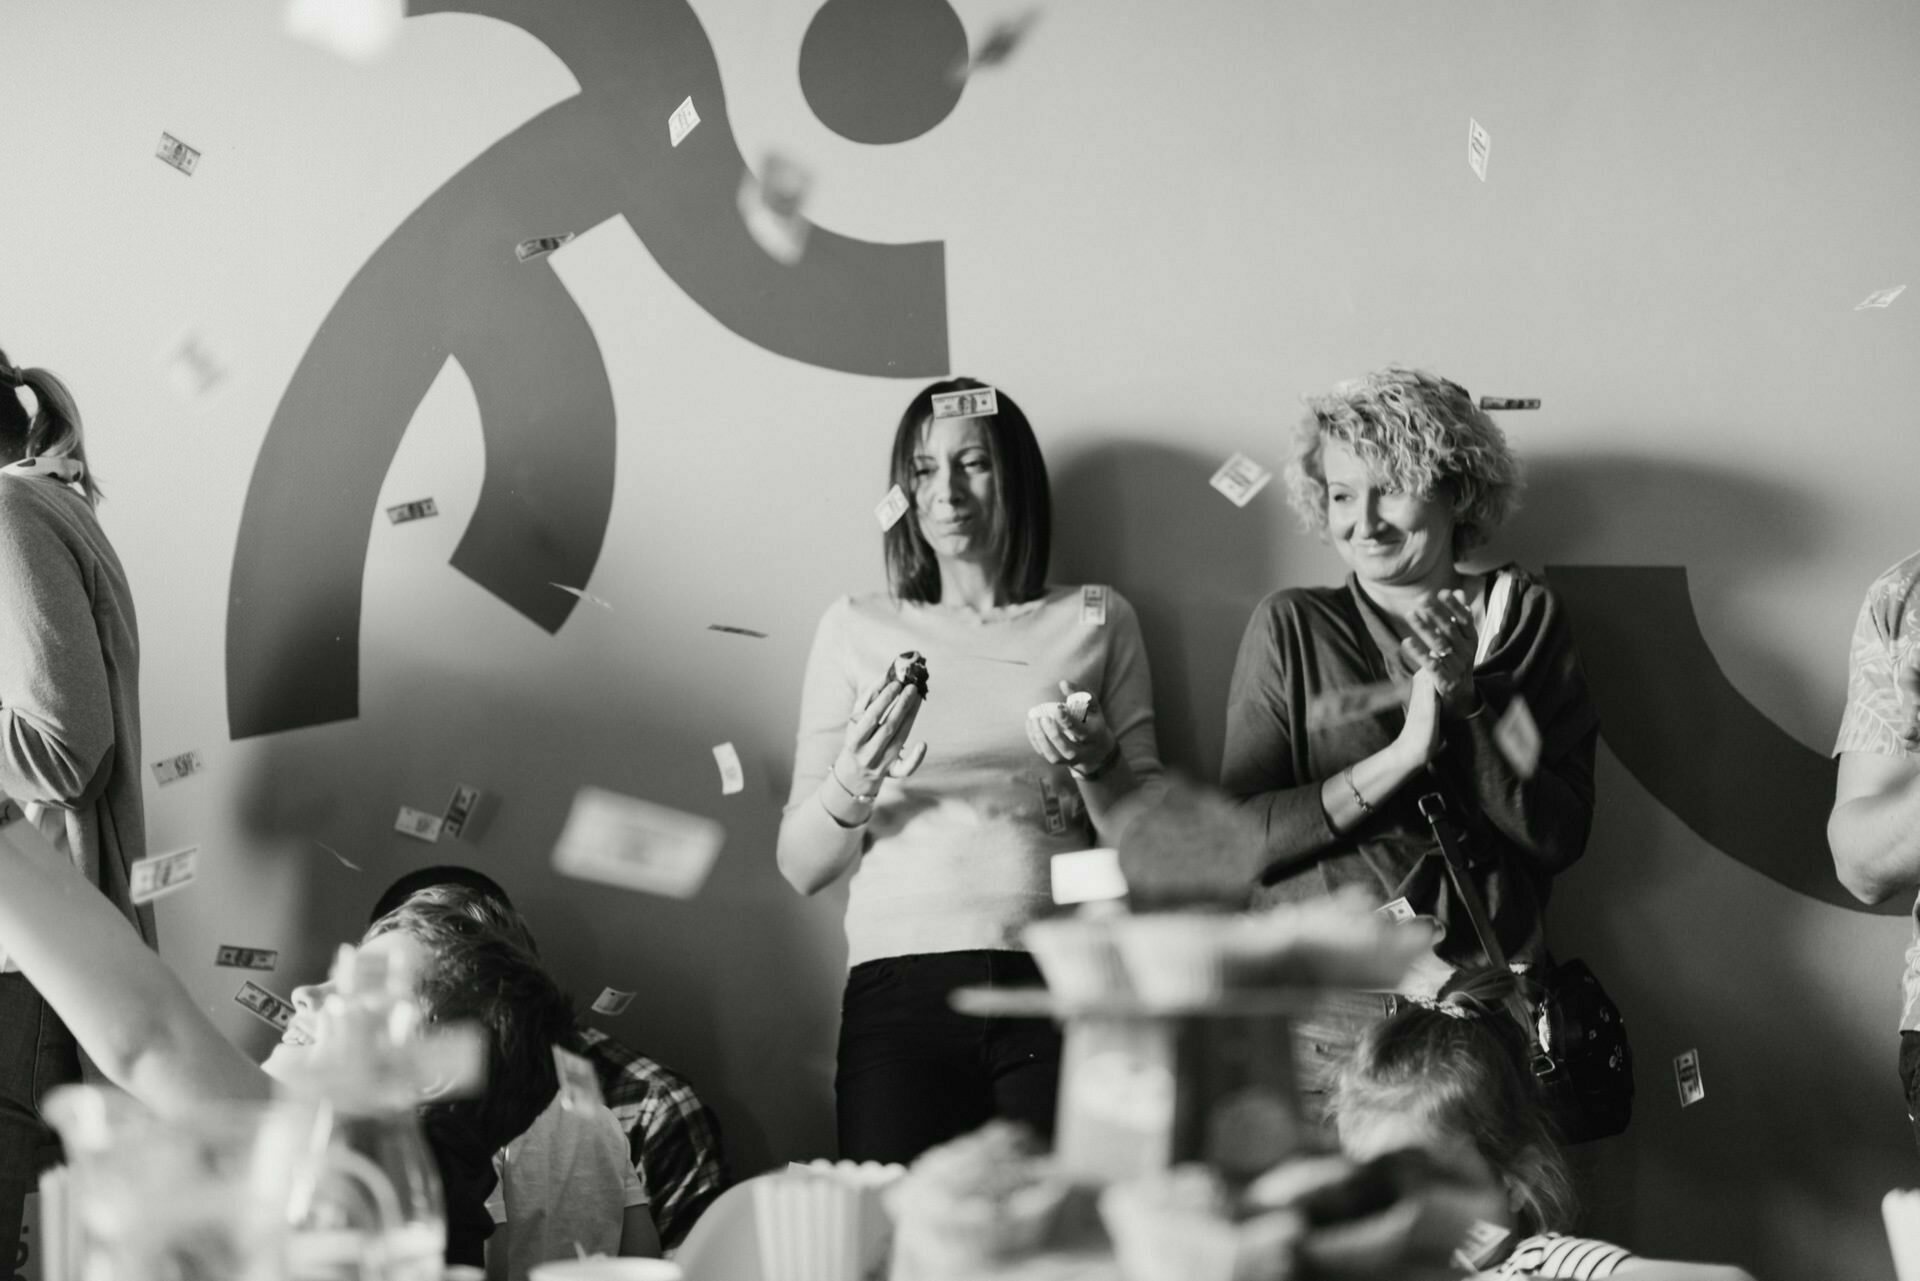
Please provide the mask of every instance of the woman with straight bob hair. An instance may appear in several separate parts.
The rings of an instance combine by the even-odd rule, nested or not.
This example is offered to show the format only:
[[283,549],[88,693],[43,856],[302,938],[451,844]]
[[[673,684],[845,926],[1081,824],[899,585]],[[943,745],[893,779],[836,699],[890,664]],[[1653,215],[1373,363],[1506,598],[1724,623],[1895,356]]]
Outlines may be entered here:
[[[20,802],[27,818],[129,922],[147,945],[155,943],[152,909],[131,903],[127,869],[146,853],[140,769],[137,625],[126,575],[94,512],[100,492],[86,462],[80,415],[66,384],[44,368],[18,368],[0,352],[0,791]],[[57,1158],[58,1144],[37,1111],[37,1101],[51,1086],[80,1078],[79,1054],[67,1029],[7,955],[0,939],[0,1243],[18,1240],[22,1202],[40,1167]]]
[[895,434],[890,474],[908,506],[884,537],[890,591],[835,600],[820,621],[804,679],[792,790],[778,837],[778,866],[798,891],[810,895],[850,877],[845,921],[851,969],[844,996],[835,1087],[842,1158],[904,1161],[997,1115],[1051,1134],[1058,1079],[1059,1035],[1046,1020],[979,1020],[954,1013],[948,997],[962,985],[1035,986],[1041,979],[1021,940],[1024,926],[1051,910],[1050,857],[1094,845],[1118,802],[1159,771],[1147,658],[1133,609],[1112,588],[1047,586],[1051,510],[1045,466],[1027,419],[1006,392],[963,377],[925,387],[909,403]]

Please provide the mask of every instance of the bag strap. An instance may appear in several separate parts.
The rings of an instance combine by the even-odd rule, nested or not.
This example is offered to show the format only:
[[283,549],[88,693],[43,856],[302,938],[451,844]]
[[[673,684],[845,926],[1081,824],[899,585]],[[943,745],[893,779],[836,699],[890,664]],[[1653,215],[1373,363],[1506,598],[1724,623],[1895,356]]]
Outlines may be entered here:
[[1456,896],[1466,909],[1479,944],[1490,966],[1500,969],[1508,968],[1508,960],[1495,935],[1484,902],[1472,880],[1465,855],[1454,832],[1446,821],[1447,813],[1444,796],[1437,791],[1421,795],[1417,803],[1443,853],[1444,859]]

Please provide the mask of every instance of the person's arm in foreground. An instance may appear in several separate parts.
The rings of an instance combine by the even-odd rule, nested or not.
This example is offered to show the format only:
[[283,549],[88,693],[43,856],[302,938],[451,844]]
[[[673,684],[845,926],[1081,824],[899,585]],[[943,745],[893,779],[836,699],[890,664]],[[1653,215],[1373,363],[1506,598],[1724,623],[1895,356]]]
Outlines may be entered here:
[[0,801],[0,943],[110,1081],[152,1108],[165,1111],[213,1099],[265,1099],[272,1095],[272,1080],[217,1031],[170,969],[155,958],[116,909],[21,814],[17,803]]
[[1904,597],[1891,602],[1871,591],[1857,620],[1851,644],[1847,704],[1835,749],[1839,760],[1835,799],[1826,830],[1838,879],[1857,899],[1875,904],[1920,881],[1920,754],[1920,650],[1898,653],[1895,619],[1904,612]]

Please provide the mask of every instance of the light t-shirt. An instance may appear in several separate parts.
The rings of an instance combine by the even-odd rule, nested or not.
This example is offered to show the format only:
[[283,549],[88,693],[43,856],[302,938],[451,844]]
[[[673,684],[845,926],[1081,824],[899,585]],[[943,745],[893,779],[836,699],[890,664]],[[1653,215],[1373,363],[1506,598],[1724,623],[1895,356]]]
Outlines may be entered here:
[[648,1195],[631,1164],[626,1137],[613,1113],[601,1105],[580,1112],[565,1109],[558,1094],[525,1132],[493,1157],[499,1181],[486,1206],[495,1223],[509,1224],[507,1276],[513,1281],[525,1281],[532,1267],[547,1261],[576,1258],[578,1253],[618,1255],[625,1209],[648,1204]]
[[[882,594],[840,599],[828,607],[819,625],[806,671],[789,808],[812,804],[841,748],[858,692],[880,680],[899,653],[919,650],[929,666],[929,692],[908,739],[927,743],[926,759],[910,778],[884,780],[850,885],[846,922],[850,965],[888,957],[972,950],[1023,950],[1022,927],[1051,910],[1050,856],[1092,846],[1093,832],[1073,776],[1065,765],[1050,765],[1035,752],[1026,735],[1027,712],[1035,705],[1060,701],[1062,679],[1094,694],[1134,774],[1143,779],[1159,774],[1149,667],[1135,612],[1112,588],[1052,587],[1042,598],[981,614],[948,606],[905,604]],[[1104,608],[1085,608],[1088,591],[1098,592]]]
[[[1911,755],[1899,737],[1903,723],[1896,677],[1901,668],[1912,661],[1920,639],[1920,553],[1916,553],[1881,574],[1868,589],[1855,626],[1850,647],[1847,703],[1833,753],[1837,756],[1848,751],[1904,758]],[[1920,898],[1914,905],[1915,935],[1906,952],[1900,1030],[1920,1030]]]

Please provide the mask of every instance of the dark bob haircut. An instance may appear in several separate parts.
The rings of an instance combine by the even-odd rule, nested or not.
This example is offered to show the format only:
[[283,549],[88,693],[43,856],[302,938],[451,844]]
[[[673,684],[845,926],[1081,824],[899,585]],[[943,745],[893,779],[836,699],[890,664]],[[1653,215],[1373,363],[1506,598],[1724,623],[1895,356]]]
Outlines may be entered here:
[[[995,388],[999,412],[983,418],[998,498],[999,515],[994,537],[1000,556],[999,585],[1008,604],[1029,602],[1045,594],[1050,554],[1051,513],[1049,487],[1044,461],[1027,417],[1005,391]],[[890,589],[895,599],[918,604],[939,603],[942,588],[935,554],[920,532],[917,519],[902,518],[883,537]],[[914,456],[932,422],[932,399],[936,394],[987,387],[974,378],[958,377],[931,384],[916,394],[901,417],[893,444],[889,476],[913,504],[915,500]]]

